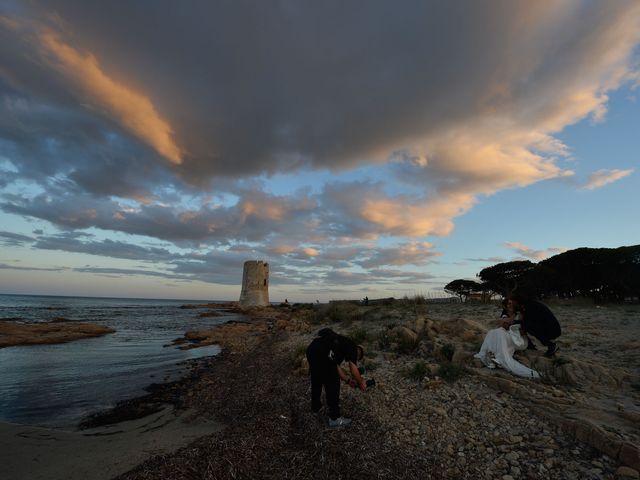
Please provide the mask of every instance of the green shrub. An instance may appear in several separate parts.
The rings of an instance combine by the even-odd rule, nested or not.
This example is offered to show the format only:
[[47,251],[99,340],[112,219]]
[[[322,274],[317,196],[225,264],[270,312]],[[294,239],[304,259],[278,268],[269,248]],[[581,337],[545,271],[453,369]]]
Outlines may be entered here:
[[340,323],[344,325],[349,325],[355,321],[361,320],[362,314],[358,305],[351,302],[331,302],[326,310],[325,318],[332,323]]
[[349,337],[357,344],[362,344],[368,340],[369,335],[367,329],[363,327],[358,327],[350,330]]
[[419,339],[414,340],[406,337],[401,337],[403,338],[398,338],[396,351],[401,354],[410,354],[414,352],[417,348],[419,343]]
[[455,364],[449,361],[445,361],[441,363],[437,372],[437,375],[444,380],[450,383],[454,382],[466,374],[466,370],[463,366]]
[[313,311],[313,317],[311,320],[312,323],[316,325],[328,322],[329,314],[329,306],[324,304],[316,307]]
[[412,297],[405,296],[396,303],[402,310],[407,311],[414,311],[416,314],[421,313],[425,313],[427,308],[427,299],[422,295],[415,295]]
[[391,347],[392,341],[392,336],[389,329],[385,329],[380,331],[377,338],[378,347],[382,350],[387,350]]
[[294,350],[294,358],[297,358],[301,356],[305,356],[306,354],[307,345],[305,344],[298,344]]
[[313,311],[314,309],[314,304],[310,303],[294,303],[293,305],[289,304],[291,308],[295,311]]
[[428,371],[427,365],[422,361],[418,361],[410,368],[405,369],[403,373],[405,377],[411,380],[417,381],[421,381],[427,375]]
[[455,352],[455,346],[452,344],[448,343],[448,344],[443,345],[440,352],[445,361],[451,362],[453,358],[453,356]]

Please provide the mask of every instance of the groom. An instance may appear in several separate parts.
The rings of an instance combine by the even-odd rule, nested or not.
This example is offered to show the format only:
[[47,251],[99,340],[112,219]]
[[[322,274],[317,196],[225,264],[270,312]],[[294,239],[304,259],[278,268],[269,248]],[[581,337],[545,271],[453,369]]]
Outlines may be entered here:
[[[537,338],[548,349],[543,356],[552,357],[558,350],[558,345],[554,342],[561,334],[561,327],[556,317],[547,306],[537,300],[525,299],[514,299],[513,302],[516,311],[520,312],[522,320],[522,325],[526,333]],[[533,343],[530,342],[530,348]]]

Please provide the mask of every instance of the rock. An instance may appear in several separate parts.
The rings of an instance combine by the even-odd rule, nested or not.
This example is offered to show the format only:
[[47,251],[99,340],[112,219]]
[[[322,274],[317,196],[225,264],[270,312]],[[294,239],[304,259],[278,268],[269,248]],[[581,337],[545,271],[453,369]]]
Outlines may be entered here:
[[472,361],[473,356],[476,352],[467,351],[460,348],[456,348],[453,355],[452,359],[452,363],[462,365],[466,364]]
[[400,340],[410,342],[417,342],[417,333],[410,329],[402,326],[397,327],[393,328],[392,333]]
[[596,426],[595,425],[591,431],[591,436],[589,444],[599,451],[613,458],[617,458],[621,448],[621,442],[601,428]]
[[616,478],[636,479],[640,478],[640,473],[636,470],[632,468],[624,466],[620,466],[615,472]]
[[519,459],[519,454],[516,452],[510,452],[505,455],[505,459],[509,461],[510,462],[517,461],[518,457]]
[[419,334],[420,333],[425,329],[425,321],[424,317],[420,316],[413,320],[413,319],[405,321],[404,327],[405,327]]
[[22,345],[29,345],[62,343],[85,338],[101,336],[106,334],[116,332],[112,328],[102,325],[80,322],[69,322],[61,321],[45,323],[17,323],[10,321],[0,321],[0,348],[9,346]]
[[588,444],[590,443],[591,433],[594,426],[584,421],[580,421],[576,422],[575,429],[575,435],[577,440]]
[[625,465],[630,467],[636,470],[640,470],[640,451],[638,447],[630,443],[623,443],[618,456],[618,460]]

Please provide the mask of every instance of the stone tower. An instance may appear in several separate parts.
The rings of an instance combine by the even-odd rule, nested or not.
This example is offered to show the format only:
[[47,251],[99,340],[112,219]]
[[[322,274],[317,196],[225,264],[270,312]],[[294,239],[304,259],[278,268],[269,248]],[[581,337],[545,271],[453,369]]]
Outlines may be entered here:
[[253,260],[244,262],[242,288],[239,303],[245,306],[265,306],[269,305],[268,283],[269,281],[269,264],[262,261]]

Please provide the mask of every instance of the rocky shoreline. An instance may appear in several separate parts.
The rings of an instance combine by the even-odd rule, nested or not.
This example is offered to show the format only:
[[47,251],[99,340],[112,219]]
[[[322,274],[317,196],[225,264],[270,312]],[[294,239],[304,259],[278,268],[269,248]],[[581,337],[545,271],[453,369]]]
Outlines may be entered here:
[[[545,372],[545,382],[517,379],[503,372],[480,368],[469,358],[488,326],[463,318],[441,318],[426,305],[391,305],[368,307],[335,304],[331,306],[270,307],[241,312],[254,318],[249,324],[230,324],[204,332],[189,332],[183,341],[191,348],[216,342],[223,346],[223,354],[205,368],[197,370],[188,382],[168,387],[181,406],[226,423],[224,431],[203,437],[174,453],[154,457],[118,479],[267,478],[479,478],[506,480],[524,478],[592,479],[638,478],[638,433],[634,415],[638,405],[637,393],[631,387],[635,374],[611,373],[633,408],[625,407],[618,423],[605,428],[597,420],[608,421],[600,403],[588,405],[600,385],[592,385],[583,360],[566,356],[564,361],[547,361],[534,352],[521,360]],[[304,347],[323,325],[358,338],[368,351],[366,376],[375,377],[377,385],[364,393],[342,387],[342,411],[355,420],[348,429],[332,429],[310,412]],[[605,387],[598,398],[606,398]],[[596,411],[600,417],[588,417]]]

